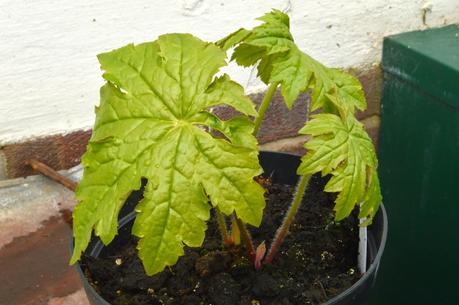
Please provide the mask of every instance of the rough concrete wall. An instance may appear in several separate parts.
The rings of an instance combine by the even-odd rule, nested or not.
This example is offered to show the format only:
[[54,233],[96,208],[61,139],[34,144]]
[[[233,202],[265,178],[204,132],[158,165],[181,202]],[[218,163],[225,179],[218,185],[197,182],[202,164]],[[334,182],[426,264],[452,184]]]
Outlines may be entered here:
[[[273,7],[288,11],[292,20],[292,30],[300,47],[328,65],[340,67],[366,69],[379,61],[382,37],[388,34],[450,23],[459,22],[459,2],[455,0],[408,1],[404,0],[369,0],[347,1],[325,0],[319,1],[287,0],[219,0],[164,0],[98,1],[0,0],[0,144],[20,142],[27,138],[87,129],[92,125],[94,105],[98,103],[98,89],[102,82],[98,65],[95,55],[131,42],[138,42],[155,39],[159,34],[167,32],[191,32],[204,39],[215,40],[241,26],[252,27],[255,23],[253,19]],[[244,84],[249,92],[254,92],[263,88],[250,71],[230,66],[229,72],[237,80]]]

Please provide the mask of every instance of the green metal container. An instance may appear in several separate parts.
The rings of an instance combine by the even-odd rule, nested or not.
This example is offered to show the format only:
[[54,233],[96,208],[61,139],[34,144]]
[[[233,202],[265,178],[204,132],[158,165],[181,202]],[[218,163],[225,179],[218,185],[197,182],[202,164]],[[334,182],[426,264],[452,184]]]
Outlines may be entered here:
[[384,305],[438,305],[459,304],[459,94],[459,26],[453,25],[446,27],[402,34],[388,37],[384,40],[383,55],[384,85],[382,101],[380,143],[379,149],[381,184],[389,222],[389,233],[385,252],[379,272],[375,296],[371,304]]

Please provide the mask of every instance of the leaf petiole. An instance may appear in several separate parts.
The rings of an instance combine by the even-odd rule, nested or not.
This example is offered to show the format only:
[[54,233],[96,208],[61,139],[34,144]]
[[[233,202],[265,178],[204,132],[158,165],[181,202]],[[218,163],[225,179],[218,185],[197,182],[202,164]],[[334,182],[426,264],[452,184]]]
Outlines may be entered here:
[[[277,89],[279,82],[274,82],[269,86],[267,91],[258,110],[258,115],[255,120],[254,125],[255,125],[253,133],[254,137],[257,135],[264,117],[268,108]],[[233,216],[236,221],[237,226],[239,230],[241,237],[247,249],[249,257],[255,261],[255,248],[252,239],[248,230],[244,222],[242,222],[234,213]]]
[[245,246],[248,253],[249,259],[250,257],[253,261],[255,258],[255,248],[251,237],[250,234],[242,220],[237,217],[238,216],[234,214],[234,216],[236,220],[237,225],[241,234],[242,241],[243,241]]
[[266,93],[258,110],[258,115],[255,120],[254,123],[254,129],[253,133],[256,137],[261,126],[261,124],[265,116],[267,110],[270,104],[278,86],[279,82],[273,82],[268,88],[268,89]]
[[282,225],[278,229],[272,242],[270,248],[266,257],[263,263],[270,264],[274,257],[285,237],[288,232],[289,228],[293,221],[301,203],[306,189],[308,185],[310,177],[309,175],[304,175],[306,176],[301,176],[296,189],[292,203],[284,219]]
[[225,247],[231,246],[233,244],[228,232],[225,220],[223,215],[219,209],[220,208],[216,207],[215,210],[216,217],[218,225],[219,230],[222,238],[222,242]]
[[230,238],[233,244],[237,246],[240,245],[241,241],[241,235],[237,223],[235,214],[233,213],[231,216],[231,234]]

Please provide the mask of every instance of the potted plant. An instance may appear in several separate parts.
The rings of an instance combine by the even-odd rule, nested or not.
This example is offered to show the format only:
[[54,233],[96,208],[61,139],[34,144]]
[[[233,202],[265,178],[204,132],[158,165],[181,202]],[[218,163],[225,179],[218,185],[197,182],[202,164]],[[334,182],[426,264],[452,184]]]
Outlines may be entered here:
[[[83,158],[84,174],[76,192],[79,202],[73,213],[74,241],[72,265],[86,252],[83,263],[85,274],[96,288],[85,285],[92,304],[108,304],[102,297],[109,298],[114,304],[317,304],[329,299],[328,304],[351,304],[345,302],[361,302],[374,278],[384,243],[385,224],[382,211],[377,215],[377,231],[369,261],[372,265],[362,277],[349,264],[348,253],[354,265],[357,256],[358,228],[371,224],[381,202],[376,156],[373,145],[363,126],[355,117],[355,111],[366,109],[365,98],[359,80],[341,70],[327,68],[298,49],[290,33],[288,16],[276,9],[258,19],[263,23],[251,30],[241,29],[215,43],[207,43],[189,34],[166,34],[151,42],[127,46],[98,56],[106,83],[101,88],[93,133]],[[311,136],[305,145],[308,151],[302,158],[284,154],[262,153],[260,165],[256,135],[273,96],[278,87],[289,109],[300,93],[311,91],[310,112],[315,112],[299,133]],[[226,74],[215,76],[226,63],[227,51],[233,47],[232,60],[243,66],[257,66],[259,76],[269,87],[258,110],[241,87]],[[340,272],[334,279],[326,274],[327,288],[319,278],[300,280],[308,267],[327,268],[320,262],[331,260]],[[326,243],[335,236],[341,254],[321,250],[318,263],[306,254],[308,245]],[[231,119],[223,121],[209,110],[218,104],[234,108],[240,114]],[[126,201],[135,203],[135,211],[117,222],[120,211]],[[309,239],[304,235],[309,224],[315,225],[323,235]],[[90,266],[101,251],[105,253],[97,268]],[[285,244],[286,237],[294,236],[298,231],[305,244],[291,239]],[[145,189],[130,196],[146,180]],[[347,236],[353,236],[352,248],[346,242]],[[111,282],[109,289],[101,286],[104,280]],[[314,288],[307,294],[303,293],[308,285]],[[343,285],[332,283],[341,279],[347,283]],[[308,215],[309,210],[317,210],[319,214]],[[135,297],[127,291],[141,291]],[[260,234],[256,230],[264,220]],[[214,242],[220,234],[221,242]],[[289,185],[297,185],[294,191]]]

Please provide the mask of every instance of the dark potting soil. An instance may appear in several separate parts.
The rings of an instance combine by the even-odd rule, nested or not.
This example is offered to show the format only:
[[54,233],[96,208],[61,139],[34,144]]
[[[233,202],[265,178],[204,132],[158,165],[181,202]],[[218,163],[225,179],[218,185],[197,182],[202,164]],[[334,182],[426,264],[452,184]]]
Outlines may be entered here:
[[[91,283],[104,299],[115,305],[253,305],[287,305],[320,304],[335,296],[349,287],[359,279],[357,268],[358,234],[357,218],[355,214],[339,223],[333,221],[334,214],[332,210],[334,196],[322,191],[325,182],[323,178],[313,177],[295,221],[272,264],[263,266],[260,270],[256,271],[242,248],[222,249],[221,238],[214,219],[210,220],[203,248],[186,248],[184,256],[180,258],[176,265],[152,277],[146,276],[135,249],[136,241],[134,237],[116,249],[109,247],[102,257],[97,259],[85,255],[82,261],[82,266]],[[291,199],[294,187],[286,185],[273,184],[267,186],[267,203],[261,227],[257,228],[250,228],[255,244],[271,241],[276,229],[282,221]]]

